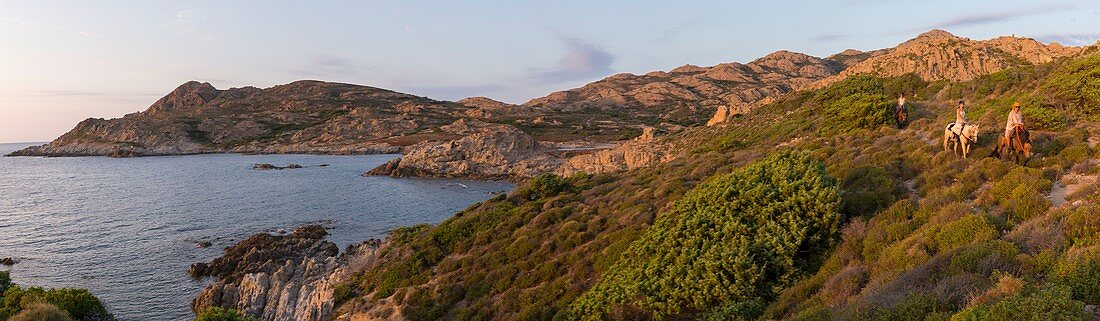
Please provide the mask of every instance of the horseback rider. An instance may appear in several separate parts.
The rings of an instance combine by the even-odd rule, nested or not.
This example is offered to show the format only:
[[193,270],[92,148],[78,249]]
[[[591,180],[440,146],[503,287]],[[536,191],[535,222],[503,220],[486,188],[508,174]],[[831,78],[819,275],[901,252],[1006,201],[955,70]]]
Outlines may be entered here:
[[959,100],[958,105],[955,111],[956,118],[955,122],[950,129],[956,136],[960,136],[967,123],[966,120],[965,104],[964,100]]
[[897,114],[904,114],[905,112],[905,108],[906,98],[904,94],[899,94],[896,110],[895,108],[896,115]]
[[1024,125],[1022,119],[1021,105],[1019,102],[1015,102],[1012,106],[1012,110],[1009,112],[1004,134],[1005,138],[1011,140],[1013,134],[1019,129],[1023,129]]

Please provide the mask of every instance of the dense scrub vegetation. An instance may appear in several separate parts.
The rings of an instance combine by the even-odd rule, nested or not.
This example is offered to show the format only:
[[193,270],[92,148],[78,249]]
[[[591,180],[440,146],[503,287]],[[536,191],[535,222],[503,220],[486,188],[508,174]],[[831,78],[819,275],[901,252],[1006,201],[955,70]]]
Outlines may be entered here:
[[[395,230],[380,262],[343,285],[342,309],[365,310],[384,302],[402,307],[401,313],[409,319],[518,320],[561,320],[593,314],[607,319],[854,320],[998,320],[1008,316],[1022,320],[1085,320],[1085,306],[1100,304],[1100,192],[1100,138],[1090,88],[1096,84],[1096,55],[1003,71],[963,83],[925,82],[911,75],[895,78],[854,77],[819,90],[799,93],[757,109],[722,128],[693,128],[666,138],[686,147],[684,156],[666,164],[619,173],[563,178],[548,175],[528,182],[512,193],[475,205],[440,224]],[[838,201],[836,209],[846,218],[837,242],[801,252],[783,248],[755,251],[760,257],[738,259],[743,244],[731,238],[725,247],[708,248],[733,229],[764,224],[740,222],[760,213],[743,209],[736,197],[719,201],[721,183],[744,188],[729,177],[746,178],[763,159],[789,149],[799,150],[825,165],[820,177],[834,177]],[[1020,100],[1039,155],[1025,166],[988,156],[1013,100]],[[954,100],[968,100],[971,120],[984,128],[970,159],[960,159],[941,148],[943,125],[953,120]],[[899,93],[908,94],[912,123],[902,131],[886,125],[893,106],[885,104]],[[722,271],[740,271],[735,262],[749,268],[765,264],[770,269],[758,284]],[[820,263],[771,261],[794,252],[800,260],[822,252]],[[755,238],[780,237],[790,229],[778,228],[773,232],[745,231]],[[691,211],[693,204],[706,204],[722,211]],[[695,239],[700,248],[669,248]],[[694,256],[692,263],[668,259]],[[806,235],[831,235],[827,229]],[[700,238],[713,230],[714,239]]]
[[210,307],[197,314],[197,315],[194,321],[259,321],[260,319],[250,316],[244,315],[233,309],[226,309],[219,307]]
[[828,251],[840,227],[839,193],[834,179],[826,174],[822,163],[806,155],[789,152],[781,152],[730,174],[722,175],[696,187],[679,200],[634,242],[595,286],[573,304],[574,317],[590,320],[682,317],[703,314],[728,302],[742,302],[771,297],[775,289],[781,288],[802,276],[805,269],[816,268],[822,255]]
[[86,290],[65,288],[57,289],[45,289],[37,287],[23,288],[12,283],[8,272],[0,270],[0,320],[84,320],[88,321],[97,320],[114,320],[105,308],[99,299]]

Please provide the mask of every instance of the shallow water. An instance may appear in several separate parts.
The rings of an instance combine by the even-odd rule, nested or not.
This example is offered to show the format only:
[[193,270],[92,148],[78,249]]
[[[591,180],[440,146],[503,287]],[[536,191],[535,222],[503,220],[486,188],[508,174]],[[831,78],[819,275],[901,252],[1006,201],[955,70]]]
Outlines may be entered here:
[[[100,157],[58,158],[0,157],[0,257],[15,257],[21,262],[9,268],[16,283],[27,286],[87,288],[102,299],[119,320],[190,320],[193,316],[188,303],[204,284],[187,277],[188,264],[212,259],[233,242],[258,232],[284,230],[318,221],[332,228],[329,238],[341,247],[370,238],[378,238],[397,226],[440,222],[459,210],[513,187],[509,183],[423,179],[396,179],[385,177],[363,177],[359,174],[391,159],[396,155],[347,156],[218,154],[120,159]],[[254,163],[301,164],[307,168],[263,171],[250,169]],[[5,154],[28,144],[0,144],[0,154]],[[197,248],[197,241],[214,242],[210,248]]]

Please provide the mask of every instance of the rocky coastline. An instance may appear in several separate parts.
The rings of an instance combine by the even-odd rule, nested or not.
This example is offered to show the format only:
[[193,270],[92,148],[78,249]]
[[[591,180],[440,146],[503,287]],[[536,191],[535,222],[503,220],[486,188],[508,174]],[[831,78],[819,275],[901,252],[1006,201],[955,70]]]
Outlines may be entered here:
[[312,321],[331,320],[333,316],[335,286],[374,261],[384,243],[374,239],[348,246],[341,254],[335,244],[324,239],[328,234],[324,227],[317,225],[308,225],[296,229],[288,235],[256,234],[226,249],[224,255],[209,262],[194,263],[188,271],[196,279],[211,277],[216,280],[203,289],[192,301],[192,309],[197,313],[211,307],[234,309],[242,313],[268,321]]

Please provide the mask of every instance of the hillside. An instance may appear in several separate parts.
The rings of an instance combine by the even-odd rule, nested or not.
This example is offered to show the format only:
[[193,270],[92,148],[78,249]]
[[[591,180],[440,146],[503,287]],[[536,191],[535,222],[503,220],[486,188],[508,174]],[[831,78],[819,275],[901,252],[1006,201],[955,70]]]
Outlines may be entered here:
[[[1089,306],[1100,304],[1098,230],[1090,217],[1100,212],[1096,191],[1100,186],[1100,131],[1099,56],[1093,47],[1076,56],[1038,64],[1024,63],[966,81],[926,80],[916,73],[887,78],[856,74],[821,88],[792,94],[718,127],[694,127],[659,139],[683,150],[670,161],[622,172],[564,177],[548,175],[527,182],[513,192],[472,207],[439,225],[408,227],[393,232],[375,263],[338,287],[338,319],[573,320],[705,319],[710,320],[961,320],[1043,319],[1084,320],[1097,316]],[[1025,164],[988,157],[1013,100],[1023,101],[1038,155]],[[971,120],[985,128],[970,159],[961,159],[942,149],[941,134],[957,98],[971,101]],[[898,93],[909,94],[914,121],[904,129],[895,129],[887,111]],[[757,205],[764,198],[803,210],[785,210]],[[776,215],[788,215],[764,227]]]
[[[396,152],[398,147],[433,137],[430,129],[452,122],[471,107],[371,87],[313,81],[301,81],[264,89],[248,87],[219,90],[207,83],[187,82],[150,106],[147,110],[108,120],[92,118],[81,122],[71,131],[44,146],[29,148],[14,154],[21,155],[74,156],[89,155],[136,156],[225,152],[276,153],[367,153]],[[403,136],[401,141],[385,140]]]

